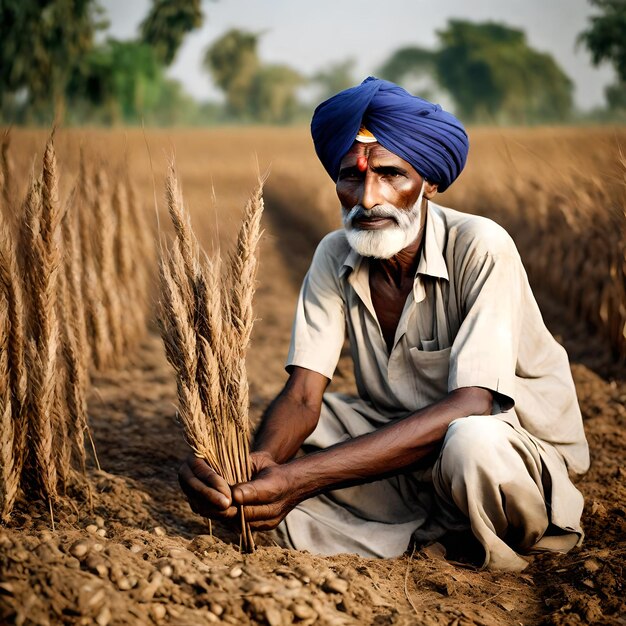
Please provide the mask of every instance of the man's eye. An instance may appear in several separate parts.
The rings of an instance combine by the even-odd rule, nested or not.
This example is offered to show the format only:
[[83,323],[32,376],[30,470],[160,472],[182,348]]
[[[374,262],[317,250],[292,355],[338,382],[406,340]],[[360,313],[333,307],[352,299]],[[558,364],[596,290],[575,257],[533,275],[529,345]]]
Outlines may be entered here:
[[359,172],[353,169],[349,169],[351,170],[347,170],[340,172],[339,179],[342,180],[355,180],[361,178],[362,176]]
[[404,177],[404,173],[401,171],[394,168],[380,168],[379,173],[382,177],[389,178],[400,178]]

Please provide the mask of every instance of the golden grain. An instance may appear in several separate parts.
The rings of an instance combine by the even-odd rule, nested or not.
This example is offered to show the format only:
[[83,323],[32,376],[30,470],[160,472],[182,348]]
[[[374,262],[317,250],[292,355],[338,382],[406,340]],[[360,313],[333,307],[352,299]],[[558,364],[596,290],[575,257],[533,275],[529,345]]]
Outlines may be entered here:
[[[261,183],[247,205],[235,250],[230,259],[230,269],[226,283],[221,276],[219,253],[212,258],[202,254],[191,225],[190,216],[184,205],[174,166],[170,163],[166,185],[166,199],[176,238],[160,260],[161,291],[159,320],[167,356],[177,375],[181,421],[187,440],[196,454],[202,458],[231,485],[247,480],[251,477],[249,457],[248,385],[245,364],[245,357],[253,322],[252,303],[257,265],[256,253],[260,236],[260,219],[263,208]],[[240,513],[242,529],[242,546],[251,551],[255,545],[242,509]]]

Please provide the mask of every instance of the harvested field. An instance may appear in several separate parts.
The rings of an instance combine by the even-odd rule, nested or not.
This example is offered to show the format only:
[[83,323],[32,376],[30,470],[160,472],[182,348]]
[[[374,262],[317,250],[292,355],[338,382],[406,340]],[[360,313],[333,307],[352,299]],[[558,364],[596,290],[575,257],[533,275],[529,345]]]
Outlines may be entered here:
[[[623,462],[626,449],[625,283],[626,169],[619,149],[626,144],[624,129],[558,129],[498,130],[472,129],[469,168],[438,203],[492,217],[508,228],[520,248],[549,328],[568,350],[591,449],[592,469],[577,483],[586,498],[584,545],[565,556],[539,556],[522,575],[492,573],[445,561],[437,551],[427,548],[397,559],[373,560],[347,555],[325,558],[280,549],[256,533],[257,551],[242,555],[237,534],[213,523],[212,536],[206,523],[191,512],[177,484],[177,469],[188,450],[176,418],[177,384],[153,320],[140,327],[143,278],[107,303],[103,295],[116,290],[102,285],[90,312],[118,310],[117,317],[101,323],[109,342],[91,345],[87,413],[101,469],[97,469],[88,444],[86,450],[91,495],[72,481],[54,503],[54,530],[48,500],[37,491],[18,499],[8,520],[0,529],[0,622],[22,624],[290,624],[619,624],[625,612],[626,496]],[[236,238],[246,201],[257,183],[257,171],[271,170],[266,187],[258,282],[254,305],[256,319],[248,356],[250,417],[253,424],[285,382],[284,364],[299,285],[317,242],[340,223],[333,186],[315,157],[306,129],[239,128],[198,131],[58,131],[55,138],[62,206],[79,177],[81,160],[95,174],[94,188],[79,186],[95,208],[83,249],[84,271],[101,276],[103,246],[115,249],[116,268],[126,267],[126,281],[149,268],[156,279],[157,262],[142,236],[131,239],[126,253],[117,249],[105,216],[124,222],[124,192],[117,185],[128,178],[148,220],[139,229],[145,234],[157,229],[153,204],[158,203],[160,229],[170,232],[164,188],[169,158],[174,154],[186,204],[201,246],[209,252],[230,247]],[[47,133],[13,129],[4,162],[3,206],[17,206],[26,193],[31,167],[40,172]],[[344,355],[332,384],[335,389],[353,389],[350,359]],[[8,300],[0,290],[0,349],[6,344]],[[100,328],[96,316],[86,328]],[[156,303],[156,286],[147,298]],[[0,384],[0,404],[7,386]]]

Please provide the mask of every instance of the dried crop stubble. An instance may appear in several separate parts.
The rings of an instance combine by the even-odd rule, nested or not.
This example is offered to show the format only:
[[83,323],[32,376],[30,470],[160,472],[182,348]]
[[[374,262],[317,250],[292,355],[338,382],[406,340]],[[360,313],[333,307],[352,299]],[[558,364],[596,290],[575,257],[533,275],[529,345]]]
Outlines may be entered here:
[[[160,260],[161,294],[160,325],[168,359],[177,373],[181,420],[187,440],[197,455],[203,458],[231,485],[247,480],[252,476],[249,456],[248,389],[245,356],[253,324],[252,297],[254,292],[261,216],[263,208],[261,181],[247,204],[236,247],[229,260],[229,270],[223,278],[219,252],[212,258],[202,255],[185,208],[173,165],[171,165],[166,185],[168,207],[176,237],[168,251],[163,253]],[[242,508],[241,515],[243,548],[253,550],[254,542]]]

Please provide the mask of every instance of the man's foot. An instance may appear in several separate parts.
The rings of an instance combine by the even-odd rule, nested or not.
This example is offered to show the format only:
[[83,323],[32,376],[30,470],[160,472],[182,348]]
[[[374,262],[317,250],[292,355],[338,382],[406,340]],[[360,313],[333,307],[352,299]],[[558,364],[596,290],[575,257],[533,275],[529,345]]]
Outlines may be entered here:
[[461,531],[450,531],[438,540],[445,547],[445,556],[446,560],[481,567],[485,560],[486,554],[482,545],[474,535],[470,529]]

